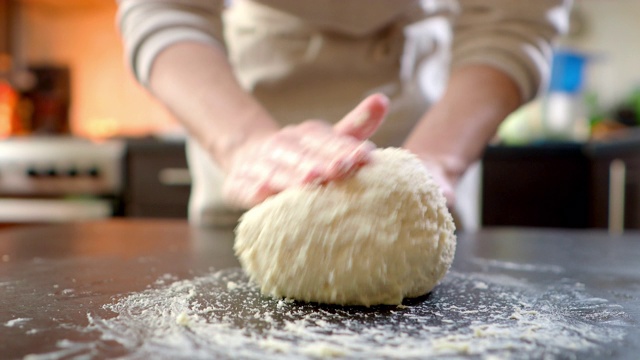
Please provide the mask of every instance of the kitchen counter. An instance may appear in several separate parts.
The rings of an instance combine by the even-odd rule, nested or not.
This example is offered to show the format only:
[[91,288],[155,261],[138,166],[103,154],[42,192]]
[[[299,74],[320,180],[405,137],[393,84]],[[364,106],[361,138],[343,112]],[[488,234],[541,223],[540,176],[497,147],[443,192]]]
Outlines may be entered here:
[[405,301],[404,306],[371,308],[322,306],[262,298],[241,272],[232,250],[233,232],[190,228],[185,221],[113,220],[101,222],[9,228],[0,229],[0,358],[56,359],[61,358],[304,358],[322,356],[353,358],[428,358],[435,355],[450,358],[527,358],[636,359],[640,351],[640,235],[633,233],[613,237],[604,232],[572,230],[497,229],[459,235],[455,263],[443,282],[430,295]]

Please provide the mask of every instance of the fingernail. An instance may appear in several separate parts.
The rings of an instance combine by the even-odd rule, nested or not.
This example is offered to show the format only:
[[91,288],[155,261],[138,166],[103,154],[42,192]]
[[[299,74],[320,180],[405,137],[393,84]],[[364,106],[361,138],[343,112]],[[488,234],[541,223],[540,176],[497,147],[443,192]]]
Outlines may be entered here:
[[355,118],[353,122],[353,125],[358,128],[362,127],[367,121],[370,117],[371,116],[370,112],[365,110],[358,114]]

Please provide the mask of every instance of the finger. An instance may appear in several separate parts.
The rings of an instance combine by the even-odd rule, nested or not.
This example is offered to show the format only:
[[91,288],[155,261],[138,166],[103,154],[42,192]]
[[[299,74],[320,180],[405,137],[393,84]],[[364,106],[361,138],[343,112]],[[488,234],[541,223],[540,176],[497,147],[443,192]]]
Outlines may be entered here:
[[361,142],[352,138],[343,136],[338,136],[334,134],[310,134],[302,137],[299,141],[300,151],[307,159],[311,158],[329,160],[340,157],[345,157],[357,148]]
[[267,183],[258,181],[254,179],[244,178],[246,179],[238,179],[232,182],[229,181],[224,183],[223,190],[223,197],[227,203],[240,208],[248,209],[260,203],[277,192],[271,190]]
[[303,164],[313,164],[319,173],[309,181],[318,179],[322,183],[345,178],[363,165],[369,162],[371,152],[375,149],[375,145],[369,141],[359,141],[349,137],[330,135],[320,135],[312,137],[306,137],[301,140],[305,149],[300,162],[296,167],[300,167]]
[[268,180],[275,171],[277,164],[264,158],[262,161],[245,161],[233,168],[227,175],[223,185],[222,191],[223,197],[229,204],[243,208],[250,208],[257,204],[270,195],[268,189]]
[[253,191],[249,192],[249,196],[246,199],[246,204],[251,207],[252,207],[262,202],[271,196],[276,194],[280,191],[273,190],[266,182],[254,187]]
[[303,155],[297,145],[293,144],[287,144],[285,143],[275,148],[271,151],[264,155],[269,161],[278,163],[284,166],[292,167],[296,166],[302,162]]
[[294,186],[315,182],[320,177],[324,174],[317,170],[318,164],[317,160],[307,161],[303,161],[295,166],[288,166],[275,160],[267,158],[264,158],[259,161],[243,164],[230,173],[225,181],[223,192],[225,199],[234,205],[249,208],[263,201],[269,197]]
[[353,146],[346,152],[337,155],[329,164],[329,166],[326,172],[326,180],[333,180],[346,178],[358,169],[370,162],[371,152],[375,149],[375,145],[369,141],[364,141],[357,144],[357,146]]
[[347,158],[352,164],[359,166],[363,165],[369,162],[371,152],[376,148],[372,142],[368,141],[364,141],[357,146],[353,151],[351,151]]
[[359,140],[366,140],[374,134],[382,123],[388,109],[389,101],[387,97],[381,94],[374,94],[365,99],[341,120],[332,127],[336,133],[343,135],[351,136]]

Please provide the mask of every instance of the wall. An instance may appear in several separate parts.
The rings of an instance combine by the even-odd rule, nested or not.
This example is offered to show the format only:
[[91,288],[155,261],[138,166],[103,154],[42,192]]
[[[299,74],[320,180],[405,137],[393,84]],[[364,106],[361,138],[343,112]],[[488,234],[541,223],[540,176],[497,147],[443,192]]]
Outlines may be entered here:
[[592,55],[593,59],[587,71],[587,89],[596,92],[603,105],[607,107],[614,105],[636,87],[640,86],[640,42],[638,38],[640,31],[640,0],[577,0],[575,7],[577,27],[577,33],[563,39],[563,44],[588,53]]
[[[134,83],[123,61],[122,48],[114,23],[116,8],[116,0],[22,0],[20,25],[19,54],[30,63],[68,64],[72,71],[73,102],[71,112],[72,131],[79,135],[105,134],[142,135],[171,128],[175,123],[168,114]],[[640,67],[638,63],[640,44],[636,37],[640,32],[640,23],[637,16],[640,12],[640,0],[576,0],[576,12],[581,31],[562,40],[563,44],[594,54],[596,59],[589,68],[588,87],[597,92],[605,105],[613,104],[640,83]]]
[[29,64],[62,64],[70,66],[72,78],[72,101],[70,118],[72,133],[82,136],[133,135],[143,135],[167,129],[175,123],[166,111],[152,100],[150,96],[134,82],[124,63],[122,45],[115,26],[116,0],[86,1],[72,1],[26,0],[21,2],[20,15],[20,27],[18,56]]

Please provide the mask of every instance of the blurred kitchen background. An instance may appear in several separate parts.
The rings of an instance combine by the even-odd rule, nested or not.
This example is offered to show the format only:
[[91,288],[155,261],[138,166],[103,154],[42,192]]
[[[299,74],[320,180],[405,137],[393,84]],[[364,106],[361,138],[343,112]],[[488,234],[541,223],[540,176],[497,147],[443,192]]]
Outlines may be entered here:
[[[134,82],[123,60],[122,46],[115,27],[116,0],[1,0],[0,5],[0,224],[73,221],[115,216],[186,218],[190,182],[184,154],[184,133],[175,120]],[[570,32],[557,46],[551,83],[546,93],[511,116],[505,123],[480,163],[472,169],[462,183],[458,208],[467,230],[488,226],[514,226],[570,228],[608,228],[612,233],[640,227],[640,65],[639,22],[640,2],[636,0],[576,0]]]

